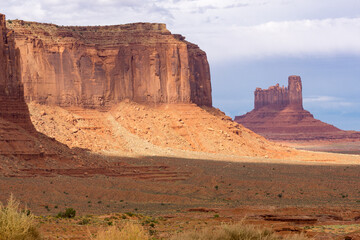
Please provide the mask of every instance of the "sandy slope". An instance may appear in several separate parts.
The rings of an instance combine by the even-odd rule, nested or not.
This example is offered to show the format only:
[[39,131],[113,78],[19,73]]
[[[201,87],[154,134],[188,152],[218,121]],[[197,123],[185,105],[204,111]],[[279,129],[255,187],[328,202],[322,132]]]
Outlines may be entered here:
[[359,157],[350,155],[340,155],[300,151],[271,142],[234,122],[219,110],[212,108],[201,108],[195,105],[185,104],[170,104],[155,106],[143,105],[131,102],[125,101],[106,111],[102,111],[90,109],[74,108],[63,108],[56,106],[49,106],[30,103],[29,107],[32,121],[38,131],[56,139],[72,148],[78,147],[88,149],[93,152],[116,156],[162,156],[188,158],[260,162],[305,163],[336,163],[355,164],[360,163]]
[[95,152],[120,153],[135,153],[143,155],[159,154],[166,155],[177,152],[177,150],[244,156],[269,156],[276,157],[280,153],[290,156],[296,153],[289,148],[285,148],[267,141],[263,138],[235,123],[218,110],[210,108],[203,109],[195,105],[183,104],[177,104],[154,106],[149,106],[128,102],[122,102],[107,112],[103,112],[95,110],[76,108],[64,108],[34,104],[29,105],[32,120],[37,130],[66,144],[70,147],[76,147],[87,148]]

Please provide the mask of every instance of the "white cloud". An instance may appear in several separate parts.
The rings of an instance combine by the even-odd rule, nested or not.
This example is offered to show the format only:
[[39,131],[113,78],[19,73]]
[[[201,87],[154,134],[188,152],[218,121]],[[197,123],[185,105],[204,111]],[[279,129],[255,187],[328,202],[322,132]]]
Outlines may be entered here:
[[345,99],[337,97],[329,96],[315,96],[311,97],[304,97],[303,101],[305,106],[307,107],[307,106],[312,109],[335,110],[336,110],[342,113],[353,112],[353,109],[359,107],[360,103],[356,101],[349,101],[349,99]]
[[[268,22],[263,24],[251,26],[238,26],[234,25],[223,28],[221,34],[209,27],[196,34],[196,37],[204,48],[209,50],[209,55],[212,60],[216,61],[236,58],[241,59],[258,58],[278,56],[298,57],[322,55],[353,54],[360,55],[360,18],[339,18],[337,19],[310,20],[275,22]],[[208,39],[204,42],[200,39]]]
[[305,97],[303,101],[306,103],[321,102],[319,103],[324,102],[328,102],[341,101],[341,98],[329,96],[316,96],[314,97]]
[[8,17],[43,22],[50,22],[62,25],[100,25],[119,24],[131,22],[163,22],[168,24],[168,29],[175,33],[180,33],[186,36],[188,40],[197,44],[207,52],[211,62],[239,59],[252,59],[277,56],[297,57],[308,56],[346,54],[360,54],[360,0],[316,0],[225,0],[221,1],[215,0],[93,0],[8,0],[0,2],[0,8]]

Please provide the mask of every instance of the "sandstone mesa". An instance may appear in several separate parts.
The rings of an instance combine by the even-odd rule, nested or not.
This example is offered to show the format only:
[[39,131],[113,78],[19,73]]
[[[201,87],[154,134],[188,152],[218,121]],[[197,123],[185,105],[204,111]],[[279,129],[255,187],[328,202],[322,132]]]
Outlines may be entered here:
[[66,27],[48,24],[20,21],[12,21],[8,27],[15,31],[15,42],[20,51],[22,74],[26,102],[32,101],[43,104],[55,104],[61,106],[79,106],[89,108],[95,108],[111,106],[126,99],[142,103],[192,103],[208,106],[212,105],[210,73],[206,55],[198,46],[184,40],[183,36],[171,33],[166,28],[165,24],[153,23],[137,23],[111,26],[73,27]]
[[[173,35],[166,29],[164,24],[141,23],[99,27],[63,27],[55,25],[14,20],[8,22],[12,38],[11,46],[16,56],[12,62],[6,60],[18,72],[3,79],[18,86],[17,103],[24,107],[21,111],[13,107],[14,112],[8,120],[16,123],[16,114],[22,113],[22,127],[34,130],[31,138],[19,143],[38,143],[39,132],[52,138],[54,142],[50,144],[47,138],[41,143],[41,151],[47,153],[59,142],[72,149],[61,149],[52,153],[52,157],[62,153],[74,155],[73,149],[87,149],[91,152],[123,154],[134,153],[145,155],[154,154],[167,155],[175,153],[184,156],[194,152],[252,156],[282,157],[295,154],[293,150],[275,145],[232,121],[220,111],[212,108],[211,88],[209,67],[205,53],[194,44],[188,42],[180,35]],[[19,141],[19,134],[13,134],[14,141]],[[30,114],[26,105],[24,99],[30,104]],[[5,29],[5,20],[3,16],[3,29]],[[36,128],[31,124],[29,114]],[[16,149],[30,149],[17,146]],[[9,147],[10,154],[14,149]],[[4,61],[9,58],[6,54]]]
[[244,115],[235,117],[234,121],[271,140],[282,141],[301,141],[324,140],[332,140],[336,141],[349,140],[358,140],[360,137],[360,133],[352,131],[344,131],[339,129],[332,125],[323,122],[314,118],[312,114],[303,108],[302,97],[302,84],[300,76],[289,76],[288,81],[288,87],[281,87],[277,84],[266,89],[257,88],[254,93],[254,109]]

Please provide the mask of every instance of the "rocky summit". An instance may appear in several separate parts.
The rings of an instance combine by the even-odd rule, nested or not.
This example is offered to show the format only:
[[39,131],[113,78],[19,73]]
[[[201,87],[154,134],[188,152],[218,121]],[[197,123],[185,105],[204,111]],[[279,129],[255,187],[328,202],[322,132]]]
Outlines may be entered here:
[[324,140],[352,140],[360,138],[360,133],[352,131],[344,131],[339,129],[332,125],[323,122],[314,118],[312,114],[303,108],[302,97],[302,84],[300,76],[289,76],[288,81],[288,87],[281,87],[277,84],[266,89],[257,88],[254,93],[255,98],[254,105],[254,109],[244,115],[235,117],[235,121],[241,124],[255,132],[269,139],[279,141],[301,141]]
[[22,78],[26,102],[32,101],[44,104],[55,104],[61,106],[79,106],[89,108],[98,108],[111,106],[126,99],[140,103],[191,103],[208,106],[212,106],[210,75],[209,66],[206,55],[197,45],[187,42],[183,36],[171,33],[166,28],[165,24],[155,23],[138,23],[110,26],[72,27],[21,21],[8,21],[8,27],[15,31],[15,43],[20,50],[22,73]]

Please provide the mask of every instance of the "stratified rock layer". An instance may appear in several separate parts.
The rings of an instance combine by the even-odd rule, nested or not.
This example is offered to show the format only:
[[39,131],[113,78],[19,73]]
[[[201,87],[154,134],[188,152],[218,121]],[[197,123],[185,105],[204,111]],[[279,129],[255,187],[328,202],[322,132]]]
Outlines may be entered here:
[[[24,93],[23,86],[21,82],[21,77],[20,56],[19,49],[15,47],[14,32],[6,28],[4,15],[0,14],[0,175],[4,172],[8,174],[14,170],[29,164],[31,160],[35,160],[36,164],[44,164],[47,160],[52,161],[56,154],[60,159],[68,159],[71,153],[67,147],[37,132],[34,127],[30,119],[30,115],[28,107],[24,99]],[[24,159],[29,161],[23,162]]]
[[283,87],[285,86],[280,87],[279,84],[269,87],[271,88],[265,89],[257,88],[254,93],[255,97],[255,110],[262,109],[260,108],[267,107],[276,110],[280,110],[285,108],[290,107],[294,109],[303,110],[302,101],[302,87],[301,78],[298,76],[290,76],[288,80],[288,87]]
[[5,25],[5,16],[0,13],[0,155],[35,156],[40,156],[43,152],[41,145],[33,136],[36,132],[31,122],[29,111],[23,97],[23,89],[20,76],[20,63],[19,50],[15,48],[14,35],[13,31],[8,31]]
[[19,50],[15,48],[14,35],[13,31],[7,31],[5,23],[5,15],[0,14],[0,117],[8,121],[18,125],[29,131],[33,131],[35,130],[30,120],[28,109],[23,96],[23,87],[21,81]]
[[20,50],[22,71],[22,81],[24,85],[25,98],[28,102],[33,101],[44,104],[55,104],[61,106],[78,106],[90,108],[97,108],[105,106],[110,106],[125,99],[143,103],[194,103],[208,106],[212,106],[210,75],[209,67],[205,53],[198,46],[185,41],[181,35],[172,35],[166,28],[165,24],[139,23],[113,26],[91,27],[63,27],[55,25],[20,21],[12,21],[7,25],[15,31],[15,41]]
[[288,87],[280,87],[279,84],[266,89],[257,88],[254,93],[255,97],[255,109],[243,115],[235,117],[235,121],[241,124],[255,132],[271,140],[286,141],[332,140],[353,139],[360,139],[360,133],[356,132],[340,130],[332,125],[323,122],[314,118],[311,113],[303,109],[302,100],[302,85],[300,76],[290,76],[288,80]]

